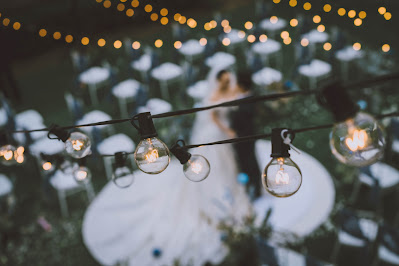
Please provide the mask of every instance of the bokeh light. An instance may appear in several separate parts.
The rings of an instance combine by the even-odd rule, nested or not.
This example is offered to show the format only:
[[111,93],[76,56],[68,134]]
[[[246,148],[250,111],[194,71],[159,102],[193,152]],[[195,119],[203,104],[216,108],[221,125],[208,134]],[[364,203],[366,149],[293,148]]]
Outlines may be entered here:
[[122,42],[120,40],[116,40],[114,43],[114,48],[118,49],[122,47]]
[[289,3],[289,4],[291,7],[295,7],[297,5],[297,1],[295,0],[290,0]]
[[[197,22],[193,19],[191,18],[187,20],[187,25],[191,28],[195,28],[197,26]],[[215,26],[216,28],[217,23]],[[215,22],[216,24],[216,21]]]
[[221,22],[222,27],[230,26],[229,25],[229,21],[225,19]]
[[174,20],[176,21],[180,21],[179,20],[181,16],[181,14],[177,13],[174,15]]
[[53,37],[55,40],[59,40],[61,37],[61,33],[59,32],[55,32],[53,33]]
[[225,27],[224,28],[224,32],[226,33],[230,33],[232,28],[229,26]]
[[163,16],[167,16],[168,14],[168,10],[166,8],[162,8],[160,12],[161,15]]
[[298,20],[296,19],[292,19],[290,20],[290,24],[292,27],[296,27],[298,24]]
[[111,7],[111,1],[107,0],[105,1],[104,1],[103,5],[106,9],[107,8]]
[[321,24],[317,27],[317,31],[322,32],[326,31],[325,30],[325,26]]
[[134,0],[131,2],[131,6],[135,8],[139,6],[139,1],[138,0]]
[[304,47],[305,47],[309,45],[309,40],[305,38],[304,37],[301,41],[301,45]]
[[323,8],[324,11],[326,12],[330,12],[332,8],[330,4],[325,4]]
[[15,22],[13,25],[14,30],[19,30],[21,26],[22,25],[18,22]]
[[121,3],[120,2],[117,6],[117,10],[120,11],[124,11],[125,7],[125,5]]
[[353,44],[353,49],[357,51],[361,49],[361,44],[357,42]]
[[338,11],[337,11],[340,16],[344,16],[346,14],[346,10],[343,8],[339,8]]
[[360,11],[358,15],[360,16],[358,17],[362,19],[366,18],[367,14],[365,11]]
[[283,40],[284,44],[289,45],[292,41],[290,37],[289,37],[287,38],[286,38]]
[[352,10],[348,11],[348,17],[350,18],[354,18],[356,15],[356,11],[355,10]]
[[205,23],[204,25],[204,29],[208,31],[212,29],[212,26],[211,28],[210,23]]
[[199,42],[201,46],[205,46],[207,43],[207,39],[205,38],[201,38],[199,41]]
[[329,51],[333,48],[332,47],[331,43],[327,42],[325,44],[324,42],[323,48],[324,50]]
[[160,21],[162,25],[163,24],[164,25],[168,24],[169,21],[167,17],[162,17]]
[[156,21],[158,18],[158,14],[156,13],[152,13],[150,17],[150,18],[152,21]]
[[247,30],[248,30],[252,29],[253,25],[253,23],[249,21],[247,21],[244,26]]
[[280,35],[282,39],[285,39],[289,37],[289,33],[287,31],[283,31],[283,33],[282,31]]
[[354,25],[356,26],[360,26],[362,23],[362,19],[358,18],[357,17],[354,21]]
[[39,36],[41,37],[45,37],[47,35],[47,31],[44,29],[40,29],[39,32]]
[[147,4],[144,9],[147,13],[151,12],[153,8],[152,9],[152,5],[148,4]]
[[380,7],[378,10],[378,12],[382,15],[386,12],[386,8],[384,7]]
[[98,45],[98,46],[102,47],[105,46],[106,42],[105,40],[101,38],[102,39],[99,39],[97,43]]
[[3,25],[6,26],[8,26],[10,22],[10,19],[6,18],[3,20]]
[[157,39],[154,44],[155,46],[155,47],[159,48],[162,47],[163,43],[163,41],[159,39]]
[[319,15],[315,15],[313,18],[313,22],[317,24],[321,22],[321,17]]
[[260,34],[259,41],[262,42],[266,42],[268,38],[267,35],[263,34],[261,36]]
[[126,11],[126,15],[130,17],[132,17],[134,14],[134,10],[132,9],[127,9]]
[[246,34],[245,32],[241,30],[242,31],[240,31],[237,33],[238,37],[242,39],[245,38]]
[[136,50],[140,48],[141,46],[140,42],[136,41],[135,40],[132,44],[132,48]]
[[306,10],[310,10],[311,8],[311,4],[309,2],[305,2],[307,3],[304,3],[303,8]]
[[71,35],[67,35],[65,36],[65,40],[67,43],[71,43],[73,40],[73,36]]
[[392,18],[392,14],[390,12],[386,12],[384,15],[384,17],[386,20],[390,20]]
[[210,27],[212,28],[216,28],[217,26],[217,22],[214,20],[213,20],[209,22]]
[[181,41],[177,41],[174,43],[174,47],[177,49],[179,49],[183,46],[182,45]]
[[88,45],[89,43],[89,38],[88,37],[84,37],[81,39],[81,43],[84,45]]
[[274,3],[277,4],[281,2],[281,0],[273,0]]
[[384,44],[382,47],[382,51],[384,52],[388,52],[390,49],[390,45],[388,44]]
[[256,41],[256,37],[255,36],[251,34],[252,35],[248,35],[247,40],[248,42],[252,43]]
[[231,45],[230,44],[231,42],[229,38],[225,38],[222,40],[222,44],[225,46]]
[[276,24],[278,21],[278,17],[276,16],[272,16],[271,18],[270,16],[270,21],[272,24]]
[[180,16],[179,21],[180,24],[185,24],[187,19],[186,18],[185,16]]

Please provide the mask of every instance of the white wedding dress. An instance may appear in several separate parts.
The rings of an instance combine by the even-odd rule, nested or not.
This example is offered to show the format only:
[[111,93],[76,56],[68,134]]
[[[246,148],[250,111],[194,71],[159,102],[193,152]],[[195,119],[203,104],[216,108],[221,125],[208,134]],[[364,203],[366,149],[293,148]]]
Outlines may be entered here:
[[[210,163],[211,170],[207,179],[198,183],[191,182],[184,176],[182,166],[176,159],[172,157],[169,167],[159,175],[147,175],[139,171],[135,172],[136,179],[132,186],[126,189],[120,189],[110,181],[91,204],[86,212],[83,223],[83,239],[90,252],[99,263],[106,265],[113,265],[119,263],[142,266],[151,265],[173,265],[174,261],[179,261],[181,265],[202,265],[208,262],[216,264],[221,262],[226,255],[228,251],[221,239],[221,232],[217,227],[222,221],[239,226],[242,222],[244,217],[251,214],[252,210],[243,186],[237,182],[237,168],[231,144],[225,144],[198,148],[191,150],[191,154],[200,154],[206,157]],[[197,113],[192,133],[191,144],[195,144],[226,139],[227,137],[212,120],[210,111]],[[228,124],[228,118],[229,108],[221,108],[217,110],[221,122]],[[154,249],[160,251],[160,257],[153,256]]]

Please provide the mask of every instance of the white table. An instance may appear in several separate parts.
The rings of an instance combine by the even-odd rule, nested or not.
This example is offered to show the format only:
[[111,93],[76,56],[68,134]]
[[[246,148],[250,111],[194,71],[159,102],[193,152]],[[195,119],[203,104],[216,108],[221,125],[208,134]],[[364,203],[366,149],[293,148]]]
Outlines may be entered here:
[[285,19],[279,18],[278,17],[276,21],[269,19],[271,18],[267,18],[267,19],[262,20],[259,25],[261,29],[265,30],[273,36],[275,35],[277,31],[281,31],[283,29],[287,26],[287,22]]
[[222,52],[217,52],[212,56],[207,58],[205,62],[205,63],[209,68],[214,69],[227,69],[231,67],[236,63],[236,57],[228,53]]
[[269,57],[274,54],[276,55],[278,54],[279,55],[278,62],[280,67],[283,60],[281,54],[277,53],[281,51],[282,44],[274,40],[270,39],[269,39],[265,42],[258,42],[252,45],[252,51],[261,56],[264,63],[264,64],[269,65]]
[[252,75],[252,79],[255,84],[259,86],[264,86],[262,87],[268,86],[273,83],[282,81],[282,73],[279,71],[272,68],[266,67],[265,67]]
[[240,37],[240,33],[239,35],[240,30],[235,29],[231,29],[231,31],[230,32],[226,34],[226,37],[230,39],[230,46],[233,45],[241,43],[244,43],[246,41],[245,34],[244,37]]
[[211,89],[210,90],[209,82],[206,80],[203,80],[199,81],[194,84],[187,89],[187,94],[191,97],[197,101],[201,101],[207,97],[208,96]]
[[97,106],[98,104],[97,90],[99,85],[109,79],[110,75],[111,74],[109,68],[99,67],[96,66],[89,69],[80,74],[79,79],[79,81],[83,83],[88,85],[91,102],[93,105]]
[[332,68],[331,65],[323,61],[317,59],[313,59],[310,64],[306,65],[302,65],[298,67],[298,72],[302,75],[309,78],[310,86],[311,89],[315,89],[317,85],[317,79],[323,78],[327,76],[331,73]]
[[132,62],[130,66],[133,69],[140,72],[142,79],[143,82],[147,80],[147,72],[151,69],[152,65],[151,55],[149,54],[144,54],[137,60]]
[[3,108],[1,108],[0,111],[0,127],[4,126],[8,121],[8,118],[6,110]]
[[[46,128],[46,127],[43,122],[43,117],[35,110],[30,109],[20,113],[15,116],[15,121],[17,130],[30,130]],[[47,132],[42,132],[38,131],[40,132],[33,132],[29,133],[31,138],[35,141],[42,138],[47,136]],[[21,133],[19,133],[14,135],[17,141],[21,143],[25,143],[25,135]]]
[[177,51],[183,55],[184,55],[189,62],[192,63],[194,57],[196,57],[200,55],[204,52],[205,48],[204,46],[200,45],[199,41],[197,40],[192,39],[183,43],[181,48]]
[[179,66],[175,64],[171,63],[165,63],[155,68],[151,71],[151,76],[155,79],[159,81],[161,89],[161,92],[164,99],[169,99],[170,97],[169,98],[168,82],[170,82],[179,79],[177,78],[182,78],[183,74],[183,69]]
[[148,100],[146,106],[141,106],[143,107],[138,108],[138,112],[141,113],[147,112],[151,112],[152,115],[168,112],[172,111],[172,105],[166,101],[158,98],[153,98]]
[[325,32],[320,32],[315,29],[314,29],[307,33],[302,35],[302,38],[306,38],[309,42],[309,44],[312,54],[315,54],[316,50],[316,44],[325,43],[329,38],[329,34]]
[[[270,195],[265,191],[263,196],[254,202],[254,208],[257,214],[256,222],[259,226],[263,220],[268,209],[272,207],[272,212],[269,221],[274,230],[278,232],[283,232],[292,233],[299,237],[303,237],[309,234],[327,220],[333,208],[335,200],[335,187],[331,176],[321,163],[317,159],[302,151],[300,155],[294,151],[290,151],[292,160],[299,166],[303,176],[303,180],[302,185],[298,192],[289,198],[276,198]],[[271,145],[270,141],[258,140],[255,147],[258,162],[262,172],[271,159],[269,155],[271,152]]]
[[119,106],[120,110],[120,114],[125,117],[128,117],[129,115],[127,108],[127,102],[130,100],[134,100],[134,99],[138,92],[141,85],[139,82],[133,79],[129,79],[124,81],[123,81],[116,85],[112,90],[113,95],[118,99]]
[[[107,138],[102,141],[98,146],[98,150],[99,154],[104,155],[110,155],[114,154],[118,152],[126,152],[130,153],[135,151],[135,144],[131,138],[124,134],[120,133]],[[103,157],[104,165],[106,172],[107,178],[110,179],[112,178],[114,157],[112,156],[106,156],[108,157]],[[132,159],[132,164],[135,163],[133,154],[128,156]]]
[[[105,121],[112,120],[111,116],[102,111],[96,110],[94,110],[90,112],[85,114],[81,119],[76,122],[76,125],[90,124],[93,123]],[[88,134],[92,133],[93,128],[105,129],[109,130],[109,132],[110,136],[113,132],[113,126],[111,125],[102,125],[100,126],[83,127],[78,129]]]
[[360,50],[354,50],[352,46],[348,46],[340,50],[335,53],[335,57],[339,62],[340,60],[341,70],[341,74],[346,81],[348,79],[349,65],[350,62],[356,60],[356,59],[360,59],[364,57],[364,51]]
[[48,155],[52,155],[63,152],[64,151],[65,145],[62,141],[56,140],[52,140],[47,138],[43,138],[35,142],[30,146],[30,150],[31,154],[38,158],[40,157],[40,153],[43,153]]
[[12,191],[13,187],[13,185],[11,181],[10,181],[8,177],[2,174],[0,174],[0,197],[8,195]]

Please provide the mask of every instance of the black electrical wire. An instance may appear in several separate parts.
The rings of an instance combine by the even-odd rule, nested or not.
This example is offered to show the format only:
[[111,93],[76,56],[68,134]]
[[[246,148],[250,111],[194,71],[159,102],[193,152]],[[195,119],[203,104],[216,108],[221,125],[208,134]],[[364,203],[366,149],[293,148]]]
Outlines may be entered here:
[[[290,97],[301,95],[308,95],[315,94],[321,90],[315,89],[313,90],[308,90],[279,93],[270,94],[258,96],[252,96],[240,99],[225,102],[213,105],[202,107],[188,109],[169,112],[159,114],[150,116],[153,118],[163,118],[184,115],[212,109],[222,107],[228,107],[254,103],[263,101],[267,101]],[[370,79],[353,82],[347,85],[343,86],[345,90],[346,89],[366,88],[380,83],[399,79],[399,72],[395,72],[397,73],[388,74],[375,77]],[[114,124],[127,122],[132,120],[132,118],[127,118],[125,119],[118,119],[99,122],[79,125],[68,126],[60,127],[60,129],[68,130],[70,129],[94,126],[98,126]],[[26,133],[42,131],[49,131],[49,128],[41,128],[43,129],[25,130],[18,130],[10,133]]]

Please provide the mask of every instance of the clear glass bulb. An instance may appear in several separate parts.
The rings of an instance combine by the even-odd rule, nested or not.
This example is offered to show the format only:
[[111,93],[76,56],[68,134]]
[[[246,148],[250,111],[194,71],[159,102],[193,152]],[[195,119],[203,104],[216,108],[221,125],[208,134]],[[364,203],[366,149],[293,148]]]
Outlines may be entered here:
[[122,167],[120,167],[116,168],[113,174],[112,179],[115,185],[121,188],[126,188],[133,184],[135,178],[133,173],[128,167],[124,166]]
[[3,165],[8,166],[9,166],[13,165],[17,163],[15,156],[17,149],[12,145],[5,145],[0,148],[0,161]]
[[346,120],[345,122],[339,123],[334,126],[330,135],[330,147],[334,156],[340,161],[345,164],[358,167],[366,166],[374,163],[382,157],[385,144],[384,132],[375,118],[368,114],[363,112],[358,112],[358,114],[353,118]]
[[65,143],[65,148],[67,153],[74,158],[75,158],[79,159],[91,154],[91,143],[90,138],[86,135],[80,132],[72,132],[70,136]]
[[288,157],[282,157],[278,158],[273,158],[270,162],[266,167],[262,176],[262,182],[264,187],[268,192],[274,196],[283,198],[291,196],[297,192],[301,186],[302,182],[302,175],[300,170],[298,166]]
[[183,171],[186,177],[190,180],[194,182],[198,182],[202,181],[207,178],[210,172],[210,165],[208,160],[204,157],[200,155],[192,155],[188,161],[183,165]]
[[92,174],[91,176],[91,172],[87,167],[83,166],[81,166],[75,171],[74,171],[73,175],[76,182],[80,184],[86,184],[91,180]]
[[148,138],[140,141],[138,145],[134,154],[134,157],[137,165],[140,170],[148,174],[157,174],[162,172],[166,169],[169,164],[170,160],[169,150],[165,143],[155,137],[151,138]]

